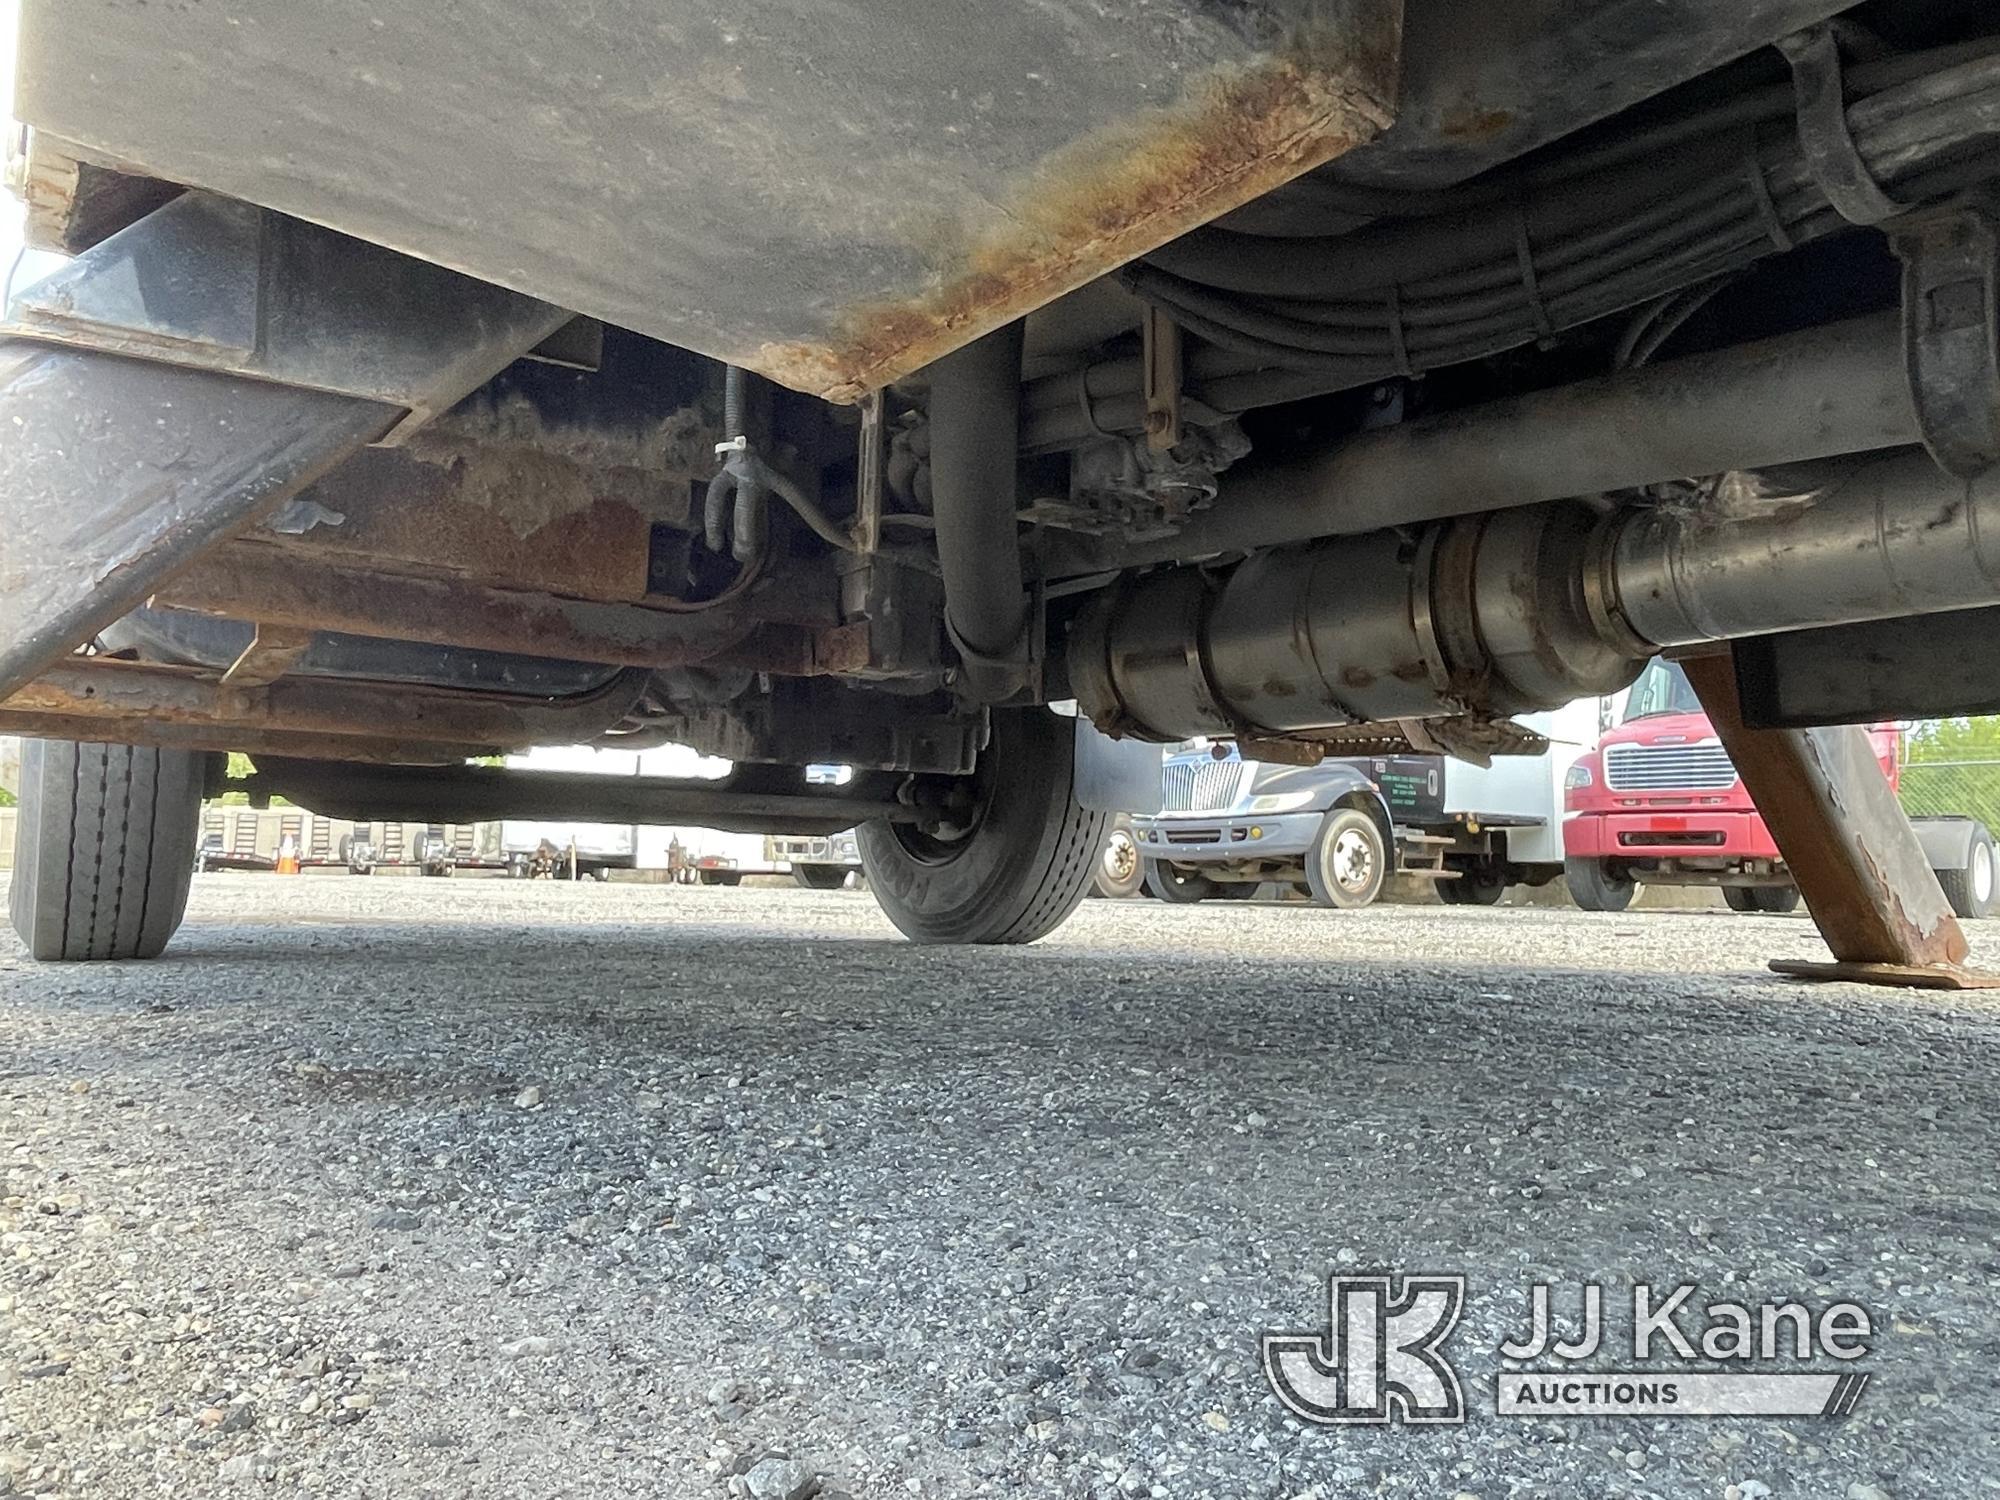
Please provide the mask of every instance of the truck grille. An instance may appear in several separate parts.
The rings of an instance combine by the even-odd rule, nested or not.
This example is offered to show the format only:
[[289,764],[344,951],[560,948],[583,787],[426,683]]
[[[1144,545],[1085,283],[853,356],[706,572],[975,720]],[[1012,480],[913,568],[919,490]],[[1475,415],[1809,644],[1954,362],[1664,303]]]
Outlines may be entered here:
[[1735,786],[1738,775],[1721,745],[1656,746],[1616,745],[1607,750],[1605,761],[1607,787],[1615,791],[1664,791],[1721,790]]
[[1223,810],[1235,804],[1240,792],[1245,766],[1237,761],[1210,761],[1171,763],[1163,768],[1163,812],[1202,812]]

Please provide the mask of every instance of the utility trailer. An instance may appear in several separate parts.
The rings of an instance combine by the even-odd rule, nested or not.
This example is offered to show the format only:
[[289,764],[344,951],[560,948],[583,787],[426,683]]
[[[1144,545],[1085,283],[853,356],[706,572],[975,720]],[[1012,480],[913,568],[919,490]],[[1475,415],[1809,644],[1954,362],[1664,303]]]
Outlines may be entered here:
[[[1941,973],[1967,951],[1909,830],[1844,725],[1999,705],[2000,343],[1995,334],[2000,37],[1990,7],[1945,0],[1601,0],[1473,6],[1454,0],[1040,0],[965,7],[746,0],[730,14],[641,0],[572,9],[504,0],[439,7],[245,0],[227,7],[23,0],[16,161],[35,243],[76,257],[13,299],[0,349],[0,730],[30,735],[14,921],[44,959],[157,953],[181,910],[170,861],[106,860],[111,892],[59,878],[73,846],[194,842],[194,806],[224,750],[253,756],[253,787],[331,814],[706,824],[758,835],[853,828],[876,899],[919,942],[1025,942],[1060,925],[1089,885],[1113,814],[1149,810],[1156,744],[1209,734],[1265,762],[1412,750],[1476,760],[1541,751],[1519,716],[1623,687],[1659,652],[1681,655],[1780,841],[1827,852],[1812,904],[1839,959]],[[539,776],[466,762],[549,742],[641,747],[674,741],[729,759],[726,782]],[[810,785],[805,766],[853,765],[846,787]]]
[[[510,818],[501,822],[500,853],[509,877],[607,880],[614,870],[636,870],[646,862],[642,848],[645,832],[636,822],[608,822],[556,819]],[[650,752],[582,746],[541,747],[507,758],[509,768],[540,774],[555,772],[587,776],[636,777],[643,773],[665,776],[702,773],[697,757],[668,748]]]
[[[509,874],[521,879],[536,875],[604,880],[615,870],[658,870],[709,885],[737,885],[747,875],[794,875],[800,884],[818,888],[837,887],[859,860],[851,834],[771,835],[732,832],[699,826],[509,819],[501,825],[501,851]],[[729,764],[680,745],[657,745],[643,750],[584,746],[540,748],[508,758],[509,767],[529,772],[653,779],[660,783],[714,783],[732,773]],[[809,785],[842,786],[851,774],[843,767],[807,767]]]

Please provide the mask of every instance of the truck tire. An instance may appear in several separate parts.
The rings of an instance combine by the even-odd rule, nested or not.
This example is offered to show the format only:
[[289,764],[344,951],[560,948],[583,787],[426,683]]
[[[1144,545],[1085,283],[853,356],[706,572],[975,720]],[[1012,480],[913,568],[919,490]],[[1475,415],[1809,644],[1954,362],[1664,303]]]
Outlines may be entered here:
[[203,752],[28,739],[22,745],[18,822],[10,903],[13,925],[34,958],[43,961],[119,960],[157,957],[182,920],[192,877],[207,759]]
[[1994,837],[1982,827],[1974,835],[1966,866],[1961,869],[1937,871],[1938,877],[1949,904],[1956,915],[1966,919],[1983,919],[1992,915],[1996,905],[1996,856]]
[[1332,908],[1357,909],[1373,904],[1381,892],[1387,873],[1387,850],[1379,827],[1370,815],[1355,808],[1336,808],[1328,813],[1304,861],[1308,882],[1315,905]]
[[1598,912],[1621,912],[1629,907],[1636,893],[1636,883],[1621,871],[1614,870],[1607,861],[1591,859],[1567,859],[1564,864],[1565,883],[1575,904],[1583,910]]
[[1146,892],[1155,899],[1171,904],[1192,904],[1218,895],[1223,889],[1218,883],[1199,873],[1179,868],[1162,861],[1147,859],[1143,863],[1144,868],[1143,883]]
[[1113,815],[1098,861],[1092,884],[1093,894],[1108,899],[1122,899],[1137,895],[1143,886],[1146,870],[1134,834],[1132,820],[1128,814]]
[[1797,887],[1783,886],[1755,887],[1723,886],[1724,900],[1731,910],[1742,913],[1788,914],[1797,910],[1802,901]]
[[824,891],[841,889],[845,882],[847,873],[845,866],[795,863],[791,867],[791,874],[796,884],[807,889]]
[[1474,864],[1459,867],[1458,879],[1437,881],[1437,890],[1440,900],[1447,905],[1491,906],[1497,904],[1504,895],[1508,885],[1504,869],[1496,865]]
[[702,869],[697,872],[698,882],[705,886],[710,886],[734,888],[740,886],[742,878],[741,871],[713,869]]
[[933,944],[1031,943],[1057,928],[1077,908],[1090,884],[1109,824],[1109,814],[1084,809],[1074,798],[1076,729],[1071,719],[1038,708],[994,711],[990,740],[972,779],[973,804],[967,832],[943,839],[908,825],[874,822],[862,825],[857,834],[864,872],[884,913],[912,941]]

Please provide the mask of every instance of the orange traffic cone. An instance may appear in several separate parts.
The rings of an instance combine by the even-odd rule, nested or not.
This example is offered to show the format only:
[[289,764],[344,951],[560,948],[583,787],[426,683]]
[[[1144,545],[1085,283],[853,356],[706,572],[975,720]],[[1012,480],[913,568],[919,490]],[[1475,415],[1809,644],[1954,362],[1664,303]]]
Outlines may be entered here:
[[275,864],[275,873],[281,875],[297,875],[301,873],[301,864],[295,839],[287,834],[281,840]]

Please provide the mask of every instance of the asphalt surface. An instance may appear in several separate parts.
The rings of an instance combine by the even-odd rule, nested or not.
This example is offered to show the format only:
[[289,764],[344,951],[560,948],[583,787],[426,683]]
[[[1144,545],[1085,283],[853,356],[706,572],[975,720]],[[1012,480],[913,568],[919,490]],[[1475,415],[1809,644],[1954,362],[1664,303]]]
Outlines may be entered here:
[[[975,1495],[1216,1497],[1961,1496],[2000,1491],[2000,1192],[1994,1181],[2000,999],[1795,985],[1760,972],[1765,957],[1819,953],[1805,920],[1711,914],[1092,903],[1052,941],[1004,952],[908,948],[860,893],[208,875],[168,957],[150,966],[36,967],[0,937],[0,1492],[58,1495],[593,1496]],[[1847,1418],[1498,1418],[1496,1344],[1523,1326],[1524,1286],[1540,1279],[1572,1310],[1577,1282],[1695,1284],[1709,1297],[1857,1301],[1873,1318],[1865,1398]],[[1459,1428],[1315,1427],[1284,1412],[1259,1368],[1260,1331],[1323,1324],[1329,1270],[1463,1273],[1468,1304],[1448,1347],[1472,1409]]]

